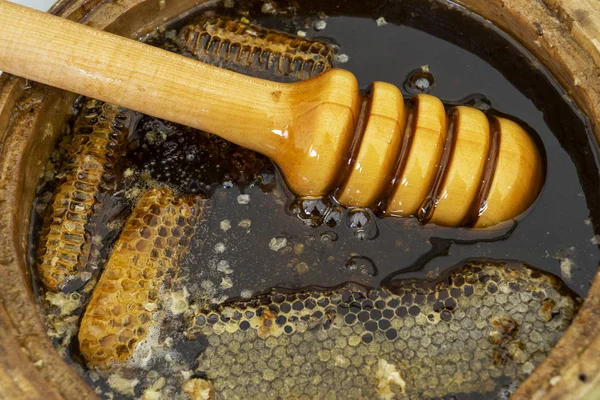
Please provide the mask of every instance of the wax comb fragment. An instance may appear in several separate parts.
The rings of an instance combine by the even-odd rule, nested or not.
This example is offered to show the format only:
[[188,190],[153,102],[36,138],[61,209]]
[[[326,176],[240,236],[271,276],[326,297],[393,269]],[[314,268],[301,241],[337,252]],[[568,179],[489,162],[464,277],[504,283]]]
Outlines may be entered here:
[[81,322],[78,338],[81,352],[90,368],[105,369],[117,362],[125,362],[130,358],[138,343],[146,337],[151,326],[159,320],[161,307],[159,293],[166,274],[176,274],[180,257],[186,252],[191,239],[195,232],[198,218],[202,215],[204,202],[198,197],[189,196],[178,198],[167,188],[156,188],[150,190],[143,195],[127,220],[95,289]]
[[93,210],[97,203],[104,175],[111,172],[116,160],[116,150],[125,140],[127,133],[123,123],[126,119],[117,106],[91,99],[86,101],[74,126],[73,138],[66,155],[68,162],[64,179],[58,186],[47,210],[41,235],[37,269],[41,280],[46,289],[53,291],[60,291],[66,283],[78,277],[85,269],[89,257],[91,242],[89,225]]
[[502,382],[521,382],[547,355],[569,326],[578,306],[576,298],[558,278],[516,263],[471,262],[456,269],[439,281],[399,281],[393,288],[369,290],[348,285],[334,290],[300,292],[272,291],[249,300],[231,302],[218,305],[200,305],[188,331],[190,337],[203,339],[208,345],[198,358],[198,371],[214,384],[217,399],[244,398],[323,398],[325,393],[344,393],[343,397],[350,399],[409,399],[440,398],[461,393],[494,393]]
[[186,26],[180,31],[179,38],[183,45],[183,50],[192,54],[200,61],[249,75],[268,78],[273,75],[291,80],[300,80],[312,77],[331,68],[333,59],[336,52],[336,46],[252,25],[242,23],[238,21],[212,15],[194,24]]

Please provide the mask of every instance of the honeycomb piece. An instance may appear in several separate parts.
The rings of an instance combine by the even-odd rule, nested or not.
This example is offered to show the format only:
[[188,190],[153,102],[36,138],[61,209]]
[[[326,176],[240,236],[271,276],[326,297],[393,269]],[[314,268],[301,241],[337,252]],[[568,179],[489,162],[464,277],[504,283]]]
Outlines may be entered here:
[[209,344],[198,358],[198,372],[214,384],[216,398],[227,399],[260,398],[385,398],[392,399],[437,398],[460,393],[491,393],[507,382],[520,382],[544,359],[570,324],[579,303],[559,279],[519,264],[467,263],[437,282],[402,281],[387,289],[367,290],[348,285],[332,291],[312,291],[293,293],[273,291],[250,300],[227,303],[217,306],[203,305],[189,324],[188,335]]
[[306,79],[332,68],[332,61],[337,49],[332,45],[307,39],[281,32],[243,23],[217,16],[210,16],[196,24],[186,26],[180,32],[179,39],[182,43],[183,50],[193,54],[198,60],[238,72],[261,77],[267,77],[262,74],[267,72],[276,76],[299,80]]
[[147,336],[149,330],[160,318],[161,305],[159,295],[165,276],[176,273],[179,259],[186,250],[195,231],[198,218],[202,215],[204,203],[199,197],[176,198],[168,188],[157,188],[148,191],[142,196],[125,225],[94,291],[81,323],[79,333],[80,350],[90,368],[105,369],[114,363],[127,361],[134,351],[137,344]]
[[211,400],[214,398],[212,385],[208,382],[202,379],[195,378],[186,382],[183,386],[183,390],[186,395],[192,400]]
[[94,207],[98,201],[97,195],[101,190],[104,175],[112,170],[116,159],[115,151],[123,144],[127,135],[127,130],[122,122],[126,119],[117,106],[90,99],[85,103],[75,124],[73,138],[65,156],[69,161],[66,168],[64,181],[60,183],[47,210],[41,234],[37,268],[43,285],[50,291],[60,291],[66,283],[78,277],[85,269],[89,256],[91,243],[90,236],[90,220]]

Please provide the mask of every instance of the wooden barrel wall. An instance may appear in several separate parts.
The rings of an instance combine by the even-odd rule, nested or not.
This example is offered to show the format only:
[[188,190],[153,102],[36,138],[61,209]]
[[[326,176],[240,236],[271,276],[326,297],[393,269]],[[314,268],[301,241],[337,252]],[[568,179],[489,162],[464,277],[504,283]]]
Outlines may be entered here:
[[[55,350],[47,336],[34,298],[27,260],[27,246],[31,207],[39,177],[57,136],[66,122],[75,95],[3,74],[0,78],[0,399],[91,399],[97,396]],[[454,0],[458,3],[490,20],[516,38],[548,68],[592,121],[596,137],[600,144],[600,0]],[[592,284],[583,307],[567,333],[548,357],[520,387],[514,395],[514,399],[600,399],[600,272]],[[50,10],[54,14],[128,37],[138,37],[164,22],[193,8],[206,0],[169,0],[165,2],[142,0],[101,1],[97,0],[61,0]]]

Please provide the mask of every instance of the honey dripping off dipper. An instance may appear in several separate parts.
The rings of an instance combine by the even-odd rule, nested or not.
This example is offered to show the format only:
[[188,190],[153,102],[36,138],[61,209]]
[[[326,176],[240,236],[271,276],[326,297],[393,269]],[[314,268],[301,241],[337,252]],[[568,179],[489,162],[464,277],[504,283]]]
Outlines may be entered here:
[[[0,69],[33,80],[62,88],[218,135],[232,142],[270,157],[279,167],[291,190],[299,196],[319,197],[334,193],[341,205],[352,207],[371,207],[381,203],[384,216],[418,216],[420,221],[449,226],[489,227],[516,218],[533,203],[540,191],[543,179],[542,158],[532,139],[517,123],[505,118],[489,116],[474,108],[459,106],[446,111],[441,101],[429,95],[418,95],[406,105],[398,87],[382,82],[373,83],[368,96],[361,96],[355,75],[341,69],[330,69],[308,80],[291,83],[271,82],[225,70],[134,41],[103,32],[0,0]],[[39,63],[40,54],[46,54],[51,62]]]

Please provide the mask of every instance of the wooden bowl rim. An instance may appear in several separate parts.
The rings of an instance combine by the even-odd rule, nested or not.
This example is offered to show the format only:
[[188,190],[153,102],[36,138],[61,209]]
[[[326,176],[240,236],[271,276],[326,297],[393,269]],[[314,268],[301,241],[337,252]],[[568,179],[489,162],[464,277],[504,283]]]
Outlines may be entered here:
[[[32,290],[32,280],[27,266],[25,234],[19,227],[28,226],[30,209],[21,205],[30,204],[43,162],[34,167],[24,162],[35,154],[48,153],[53,139],[65,123],[74,95],[3,74],[0,78],[0,330],[0,399],[97,399],[96,394],[79,376],[75,369],[66,363],[47,337]],[[591,0],[454,0],[457,4],[471,10],[489,20],[516,38],[548,68],[592,122],[596,140],[600,141],[600,2]],[[600,397],[600,279],[599,272],[591,286],[582,308],[570,328],[548,357],[519,388],[512,399],[548,398],[591,399]],[[170,0],[166,2],[143,0],[59,0],[49,11],[54,14],[129,37],[139,37],[171,17],[184,13],[207,0]],[[133,27],[131,15],[139,22]],[[52,112],[61,117],[47,117]]]

